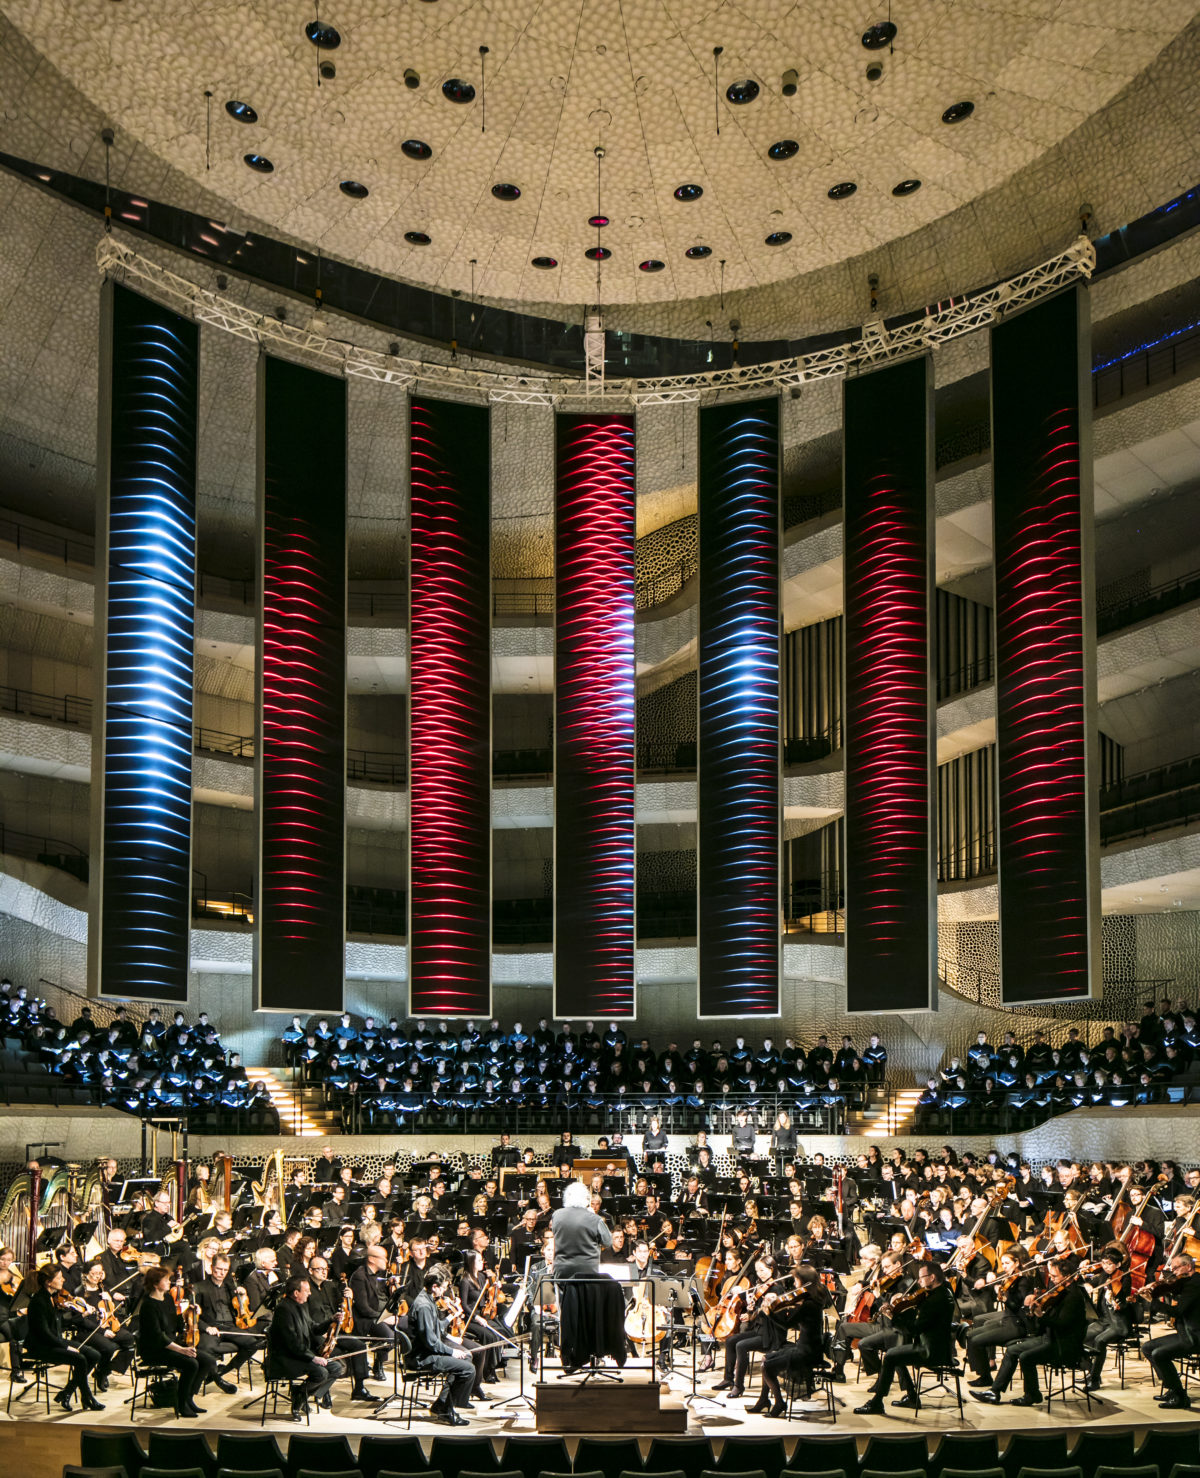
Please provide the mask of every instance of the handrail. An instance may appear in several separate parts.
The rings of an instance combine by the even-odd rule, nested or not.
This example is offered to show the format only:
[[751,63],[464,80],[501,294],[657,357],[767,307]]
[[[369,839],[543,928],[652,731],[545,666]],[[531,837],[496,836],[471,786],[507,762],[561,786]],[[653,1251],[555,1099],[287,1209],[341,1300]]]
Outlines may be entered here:
[[1200,569],[1185,574],[1109,605],[1098,605],[1096,622],[1098,637],[1136,623],[1167,610],[1200,598]]
[[936,698],[939,703],[968,692],[993,680],[995,674],[992,654],[989,651],[986,655],[967,663],[948,673],[938,673]]
[[12,828],[0,821],[0,853],[32,860],[42,865],[54,867],[68,872],[80,880],[87,882],[89,855],[73,843],[29,833]]

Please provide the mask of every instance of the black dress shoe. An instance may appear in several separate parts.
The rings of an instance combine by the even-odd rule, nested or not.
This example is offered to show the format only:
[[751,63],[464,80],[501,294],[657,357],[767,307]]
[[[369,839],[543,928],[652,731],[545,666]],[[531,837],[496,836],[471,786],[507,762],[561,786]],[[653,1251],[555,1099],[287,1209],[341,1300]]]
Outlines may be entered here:
[[834,1367],[829,1374],[830,1381],[836,1383],[845,1383],[846,1378],[843,1367]]
[[98,1375],[93,1378],[94,1389],[99,1392],[107,1392],[109,1388],[109,1382],[107,1376],[100,1376]]
[[884,1415],[884,1410],[882,1401],[877,1398],[873,1398],[864,1404],[854,1409],[857,1414]]
[[189,1402],[185,1410],[186,1415],[194,1417],[199,1417],[206,1414],[207,1409],[198,1407],[194,1402]]
[[1098,1392],[1101,1388],[1102,1384],[1100,1380],[1089,1380],[1084,1385],[1083,1389],[1089,1394]]
[[977,1376],[971,1378],[968,1382],[969,1388],[979,1388],[990,1387],[992,1383],[992,1376]]
[[99,1401],[90,1393],[84,1393],[82,1399],[83,1409],[93,1411],[100,1411],[104,1410],[103,1404]]
[[724,1379],[711,1387],[715,1391],[723,1391],[731,1389],[733,1385],[733,1381],[729,1379]]
[[455,1426],[466,1426],[470,1424],[465,1418],[459,1415],[457,1411],[452,1408],[445,1412],[442,1418],[448,1425]]
[[769,1410],[770,1404],[770,1400],[767,1394],[763,1393],[760,1397],[753,1405],[748,1408],[748,1412],[752,1414],[765,1413]]
[[307,1403],[300,1403],[302,1404],[292,1406],[289,1419],[294,1423],[299,1423],[305,1420],[307,1413]]
[[1189,1397],[1181,1392],[1169,1394],[1160,1404],[1163,1409],[1187,1409],[1191,1407],[1192,1403]]
[[353,1387],[350,1397],[351,1401],[360,1402],[374,1402],[378,1399],[366,1390],[364,1385],[360,1384]]
[[68,1391],[64,1391],[54,1397],[55,1402],[67,1412],[71,1409],[72,1401],[72,1393]]
[[1011,1404],[1019,1407],[1032,1407],[1042,1404],[1045,1398],[1039,1393],[1029,1394],[1027,1393],[1020,1396],[1013,1398]]
[[1001,1398],[999,1393],[989,1387],[988,1389],[974,1390],[969,1393],[976,1399],[987,1404],[997,1405],[1001,1403]]
[[769,1417],[786,1419],[788,1414],[786,1403],[781,1402],[773,1405],[765,1414]]
[[895,1408],[920,1410],[920,1403],[915,1395],[904,1394],[901,1398],[895,1400],[890,1404]]
[[332,1410],[332,1401],[330,1396],[327,1394],[321,1397],[317,1403],[319,1408],[323,1410]]
[[229,1395],[236,1394],[238,1388],[235,1383],[220,1377],[216,1377],[213,1383],[218,1390],[225,1394]]

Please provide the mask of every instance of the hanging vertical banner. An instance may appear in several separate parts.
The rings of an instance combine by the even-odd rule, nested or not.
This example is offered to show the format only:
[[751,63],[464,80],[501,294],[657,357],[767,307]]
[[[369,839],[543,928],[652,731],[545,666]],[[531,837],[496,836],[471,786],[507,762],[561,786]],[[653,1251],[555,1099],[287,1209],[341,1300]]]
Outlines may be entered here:
[[849,1011],[924,1011],[935,1006],[937,902],[933,815],[936,753],[936,707],[933,683],[934,524],[933,393],[931,362],[923,357],[845,381],[843,401],[845,680],[845,929],[847,1004]]
[[108,280],[102,287],[95,628],[101,645],[93,752],[88,987],[92,995],[180,1002],[187,1000],[191,907],[192,772],[198,374],[198,325]]
[[410,408],[411,518],[410,580],[409,823],[409,1011],[414,1016],[489,1016],[491,1012],[491,730],[490,419],[487,407],[414,398]]
[[254,975],[256,1009],[300,1012],[341,1011],[345,963],[346,691],[346,486],[347,394],[345,381],[265,354],[260,358],[258,388],[260,578],[261,590],[258,741],[256,747],[258,818]]
[[779,408],[775,399],[703,408],[700,413],[699,494],[698,876],[698,1015],[703,1018],[780,1012],[780,753]]
[[629,417],[559,416],[557,422],[555,708],[554,1016],[628,1020],[635,1016],[636,728],[634,631],[636,584],[635,422]]
[[1092,539],[1093,501],[1091,434],[1090,327],[1086,291],[1078,286],[1001,322],[991,329],[992,458],[997,698],[998,843],[1002,1001],[1011,1005],[1085,998],[1100,991],[1100,912],[1098,787],[1093,781],[1098,743]]

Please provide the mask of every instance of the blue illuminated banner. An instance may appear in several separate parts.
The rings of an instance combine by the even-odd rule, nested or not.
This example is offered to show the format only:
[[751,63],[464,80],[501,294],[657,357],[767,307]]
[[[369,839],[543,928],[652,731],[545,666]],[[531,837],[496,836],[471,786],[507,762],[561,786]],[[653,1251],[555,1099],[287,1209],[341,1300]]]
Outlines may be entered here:
[[198,326],[109,281],[103,291],[97,569],[107,576],[97,590],[96,627],[102,643],[94,752],[89,977],[90,993],[114,998],[186,1001],[191,904],[191,794],[195,589]]
[[698,1015],[703,1018],[780,1012],[780,802],[779,723],[780,710],[779,459],[778,403],[775,399],[705,408],[700,413],[699,508],[699,676],[697,865],[699,900],[698,933]]

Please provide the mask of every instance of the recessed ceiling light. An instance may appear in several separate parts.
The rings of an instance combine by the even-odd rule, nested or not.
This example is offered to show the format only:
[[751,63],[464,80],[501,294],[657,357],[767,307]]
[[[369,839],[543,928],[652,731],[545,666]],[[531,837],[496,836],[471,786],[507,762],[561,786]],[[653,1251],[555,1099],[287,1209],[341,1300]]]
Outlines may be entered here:
[[409,158],[422,161],[430,159],[433,151],[429,144],[421,140],[409,138],[403,141],[401,145],[402,152]]
[[712,248],[706,245],[701,245],[697,244],[687,249],[685,253],[686,257],[693,260],[706,258],[712,255]]
[[532,259],[531,264],[534,268],[541,270],[549,270],[557,267],[558,263],[557,259],[551,256],[538,256]]
[[596,214],[588,218],[587,226],[599,229],[608,225],[611,219],[607,216],[602,214]]
[[891,193],[895,196],[900,197],[909,195],[916,192],[921,186],[922,182],[918,179],[905,179],[894,186]]
[[355,180],[343,180],[339,187],[343,193],[353,199],[365,199],[369,194],[369,188],[364,184]]
[[856,182],[844,181],[836,184],[827,191],[827,196],[832,200],[840,200],[848,198],[856,192],[857,188]]
[[973,114],[975,106],[971,100],[964,100],[955,103],[945,109],[942,115],[942,122],[948,124],[956,124],[966,120]]
[[609,259],[613,253],[607,248],[598,246],[587,248],[584,254],[587,259],[595,261],[601,261]]
[[675,188],[674,197],[679,201],[690,202],[699,199],[703,193],[703,187],[694,183],[687,183]]
[[792,233],[785,231],[776,231],[769,234],[765,239],[764,244],[773,247],[785,245],[792,240]]
[[897,33],[897,27],[892,21],[888,20],[872,24],[862,33],[861,41],[864,48],[874,51],[882,49],[890,45]]
[[449,78],[442,85],[443,95],[449,100],[455,103],[466,104],[474,100],[476,91],[472,84],[459,78]]
[[759,84],[751,78],[732,82],[727,88],[726,95],[729,102],[736,105],[748,104],[757,98],[760,91]]
[[259,120],[257,112],[250,104],[237,100],[226,101],[225,108],[227,114],[237,121],[252,125]]
[[776,142],[768,148],[768,157],[775,162],[789,159],[798,153],[799,145],[797,141],[789,139],[784,139]]
[[305,34],[308,40],[320,49],[327,50],[333,50],[339,47],[341,43],[341,36],[336,28],[329,24],[313,20],[308,23],[305,28]]
[[492,187],[491,194],[499,200],[510,202],[520,199],[521,191],[517,185],[510,183],[498,183]]
[[271,159],[256,153],[246,153],[244,157],[244,163],[254,171],[262,173],[271,173],[275,169]]
[[663,261],[656,259],[646,259],[639,263],[639,270],[648,273],[654,273],[663,270],[665,265]]
[[431,238],[426,232],[411,230],[404,233],[404,239],[411,244],[421,246],[428,246],[431,242]]

